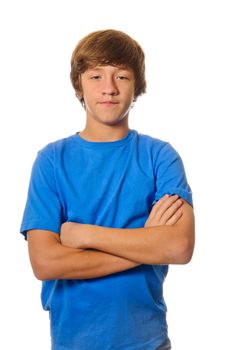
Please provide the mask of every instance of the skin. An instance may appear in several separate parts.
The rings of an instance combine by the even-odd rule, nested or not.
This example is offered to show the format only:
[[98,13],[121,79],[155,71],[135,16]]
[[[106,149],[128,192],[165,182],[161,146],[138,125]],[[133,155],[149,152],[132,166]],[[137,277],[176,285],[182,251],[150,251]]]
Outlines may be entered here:
[[[30,230],[27,235],[30,260],[35,276],[40,280],[63,279],[87,279],[105,276],[118,272],[130,269],[140,265],[138,262],[115,255],[95,250],[75,248],[77,244],[76,226],[75,232],[67,226],[72,224],[72,229],[76,225],[72,223],[63,224],[61,236],[51,231],[43,230]],[[160,225],[173,225],[178,222],[183,215],[182,208],[184,203],[176,196],[165,196],[155,204],[145,225],[147,228],[158,227],[163,227]],[[73,237],[68,243],[62,244],[61,239]]]
[[80,133],[81,137],[90,141],[101,142],[106,142],[115,141],[126,136],[129,130],[128,121],[129,112],[134,98],[134,73],[129,69],[107,66],[101,66],[90,69],[83,73],[81,77],[82,89],[82,93],[84,100],[86,112],[86,124],[84,130]]
[[[42,230],[34,230],[28,231],[28,242],[29,254],[33,270],[36,277],[41,280],[58,279],[83,279],[100,277],[133,268],[141,264],[166,264],[187,263],[191,258],[194,246],[194,215],[191,206],[176,196],[164,196],[153,207],[144,228],[132,229],[115,229],[91,225],[85,225],[77,223],[63,223],[60,236],[52,231]],[[81,94],[84,99],[86,114],[86,125],[80,136],[88,141],[101,142],[110,142],[118,140],[126,136],[129,130],[128,121],[129,113],[134,97],[134,76],[131,70],[119,67],[107,66],[98,66],[85,72],[81,76],[82,89]]]
[[[61,231],[61,241],[63,245],[84,249],[95,249],[119,256],[123,258],[129,259],[141,264],[184,264],[189,262],[192,256],[194,240],[194,225],[192,212],[192,208],[187,202],[178,200],[178,196],[173,196],[176,206],[182,204],[182,215],[177,222],[171,225],[167,224],[153,226],[151,216],[148,220],[152,226],[146,224],[144,228],[132,229],[119,229],[90,225],[74,223],[69,222],[64,224]],[[172,210],[176,207],[173,205]]]

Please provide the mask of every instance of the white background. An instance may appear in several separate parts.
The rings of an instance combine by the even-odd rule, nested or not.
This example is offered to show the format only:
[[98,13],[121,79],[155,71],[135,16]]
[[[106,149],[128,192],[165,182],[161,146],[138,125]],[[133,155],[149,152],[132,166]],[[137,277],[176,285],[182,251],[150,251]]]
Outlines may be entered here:
[[194,258],[188,266],[172,266],[165,284],[165,295],[168,306],[168,316],[169,328],[174,350],[231,349],[231,315],[232,311],[231,264],[231,129],[229,122],[232,115],[231,99],[232,95],[232,19],[231,1],[197,0],[130,1],[122,0],[112,1],[25,0],[17,1],[7,0],[0,3],[0,106],[1,126],[0,130],[1,190],[1,257],[0,320],[1,328],[0,347],[5,349],[44,350],[49,349],[49,325],[48,314],[42,310],[40,303],[40,282],[33,277],[27,255],[27,245],[18,232],[24,207],[31,166],[38,150],[49,142],[70,135],[84,127],[84,112],[75,97],[69,80],[70,56],[78,40],[93,30],[112,28],[125,31],[140,43],[146,54],[148,90],[146,96],[140,97],[130,115],[130,126],[142,132],[169,141],[181,154],[194,195],[197,240]]

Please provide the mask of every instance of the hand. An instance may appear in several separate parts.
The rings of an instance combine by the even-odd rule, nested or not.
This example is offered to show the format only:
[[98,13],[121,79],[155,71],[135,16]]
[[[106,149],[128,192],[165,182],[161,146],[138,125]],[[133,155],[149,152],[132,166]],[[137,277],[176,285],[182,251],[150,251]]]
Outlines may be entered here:
[[71,222],[64,222],[61,227],[60,236],[61,244],[65,246],[75,248],[79,248],[81,251],[82,237],[82,231],[84,231],[80,229],[84,226],[82,224]]
[[176,195],[168,196],[170,195],[165,195],[154,205],[146,222],[144,227],[158,226],[163,225],[173,225],[180,219],[182,215],[182,211],[181,208],[183,204],[183,201]]

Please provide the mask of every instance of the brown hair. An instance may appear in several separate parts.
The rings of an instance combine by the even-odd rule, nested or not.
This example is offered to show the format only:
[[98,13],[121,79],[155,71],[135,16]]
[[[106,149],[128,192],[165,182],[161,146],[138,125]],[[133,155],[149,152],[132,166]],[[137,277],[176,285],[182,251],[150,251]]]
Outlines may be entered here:
[[128,35],[123,32],[116,30],[109,29],[107,30],[100,30],[89,34],[79,41],[72,55],[71,62],[71,71],[70,76],[72,84],[80,101],[83,103],[81,81],[80,76],[89,68],[98,65],[104,65],[123,66],[132,69],[135,79],[135,99],[146,91],[145,68],[145,58],[143,50],[137,42]]

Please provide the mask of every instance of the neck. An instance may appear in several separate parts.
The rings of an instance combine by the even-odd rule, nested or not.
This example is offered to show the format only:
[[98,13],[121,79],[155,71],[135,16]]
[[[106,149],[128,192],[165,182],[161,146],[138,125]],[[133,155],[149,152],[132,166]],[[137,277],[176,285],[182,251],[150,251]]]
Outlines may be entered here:
[[84,129],[81,133],[80,131],[80,136],[88,141],[97,142],[111,142],[116,141],[125,137],[126,137],[129,131],[128,120],[128,118],[124,118],[122,122],[115,125],[110,125],[94,123],[93,120],[89,121],[87,117],[86,124]]

